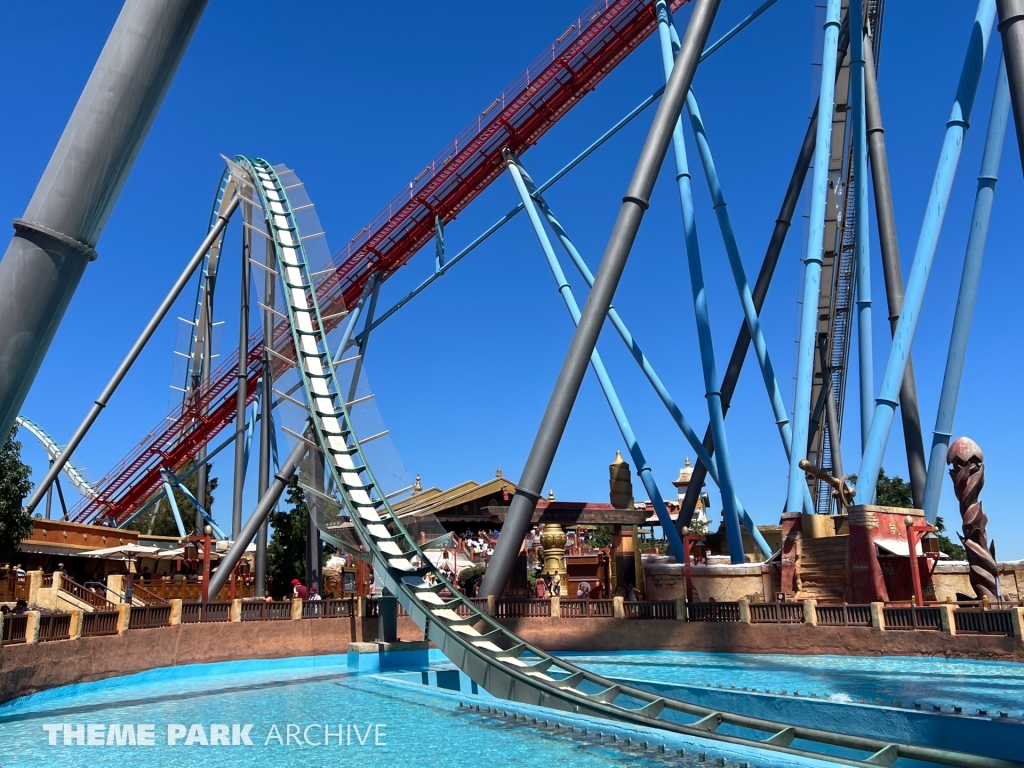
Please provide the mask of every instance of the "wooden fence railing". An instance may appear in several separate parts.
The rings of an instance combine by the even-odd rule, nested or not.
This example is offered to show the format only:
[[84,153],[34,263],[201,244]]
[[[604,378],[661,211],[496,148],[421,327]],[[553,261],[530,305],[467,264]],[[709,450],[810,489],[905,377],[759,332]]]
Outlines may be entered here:
[[820,605],[816,606],[817,623],[821,626],[855,626],[870,627],[872,623],[870,605]]
[[928,630],[941,631],[941,609],[937,607],[919,607],[915,606],[893,607],[883,607],[883,616],[886,630]]
[[39,618],[39,627],[38,642],[44,642],[69,639],[70,635],[70,628],[71,614],[42,614]]
[[0,637],[0,645],[18,644],[26,642],[28,616],[24,615],[6,615],[3,619],[2,637]]
[[953,614],[955,627],[957,634],[988,634],[1013,636],[1013,626],[1010,610],[999,610],[963,609],[958,608]]
[[696,622],[738,622],[740,618],[739,613],[739,604],[735,602],[689,602],[687,606],[687,621]]
[[59,590],[67,593],[80,601],[90,605],[93,609],[100,610],[109,610],[116,607],[115,604],[102,595],[72,580],[65,575],[61,580]]
[[133,606],[130,611],[129,626],[130,630],[155,628],[169,625],[171,605],[148,605],[146,606]]
[[292,605],[291,601],[246,601],[241,603],[241,621],[269,620],[291,620]]
[[84,613],[82,617],[82,626],[81,635],[84,637],[113,635],[117,633],[117,627],[119,615],[118,611],[97,611],[90,613]]

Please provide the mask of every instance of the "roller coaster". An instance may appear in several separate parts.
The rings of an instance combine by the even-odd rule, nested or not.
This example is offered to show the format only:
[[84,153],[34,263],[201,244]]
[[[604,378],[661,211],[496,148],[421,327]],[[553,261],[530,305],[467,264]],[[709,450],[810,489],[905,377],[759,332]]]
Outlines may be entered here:
[[[758,278],[748,285],[708,140],[691,86],[696,67],[775,4],[767,1],[718,41],[707,44],[718,1],[696,0],[682,38],[672,20],[685,1],[597,0],[333,257],[311,200],[294,169],[241,155],[226,160],[203,243],[88,418],[63,450],[37,424],[18,418],[45,446],[54,463],[27,506],[34,508],[58,473],[64,471],[83,495],[68,519],[118,526],[135,518],[232,442],[236,450],[236,484],[230,549],[211,581],[215,595],[297,470],[311,495],[310,514],[323,538],[372,559],[381,586],[394,596],[430,640],[466,675],[497,697],[847,765],[894,765],[901,759],[940,765],[1011,767],[1015,761],[857,736],[715,711],[606,680],[525,642],[459,594],[425,555],[422,542],[391,507],[397,493],[377,481],[367,447],[386,433],[367,434],[354,413],[371,398],[362,364],[369,333],[516,215],[526,212],[577,329],[485,582],[491,595],[502,590],[585,371],[591,365],[677,556],[680,530],[687,522],[686,504],[677,522],[670,519],[635,435],[594,345],[605,317],[611,321],[706,471],[722,490],[731,555],[742,560],[741,526],[759,537],[732,487],[723,420],[747,351],[752,344],[791,468],[787,511],[829,511],[834,500],[829,487],[795,468],[809,454],[819,470],[844,484],[838,450],[851,320],[871,322],[851,297],[866,287],[865,221],[868,147],[884,5],[880,0],[829,0],[826,8],[820,95]],[[673,148],[709,411],[709,433],[700,439],[610,302],[658,172],[669,148]],[[180,379],[180,405],[99,482],[90,485],[68,460],[133,361],[197,271],[198,279]],[[654,103],[658,108],[606,254],[594,275],[543,197],[543,192]],[[546,182],[535,184],[522,163],[522,154],[652,33],[659,37],[667,82]],[[758,318],[807,173],[812,173],[807,273],[802,317],[795,415],[788,421]],[[745,315],[729,365],[719,379],[712,349],[682,126],[685,104]],[[894,331],[895,339],[877,408],[862,416],[866,442],[857,499],[870,503],[893,411],[907,385],[908,347],[941,219],[926,223]],[[243,248],[242,320],[238,352],[212,368],[212,309],[227,226],[240,210]],[[459,253],[445,257],[443,227],[506,170],[522,202]],[[995,1],[981,0],[946,142],[962,142],[996,14]],[[380,286],[432,240],[438,245],[435,272],[379,317],[375,310]],[[1010,103],[1009,53],[993,98],[985,161],[997,163]],[[257,421],[260,425],[260,502],[243,526],[240,491]],[[592,288],[582,312],[561,271],[549,230]],[[26,215],[17,235],[49,239],[87,255],[83,240]],[[258,330],[249,335],[251,267],[265,276]],[[948,200],[951,171],[945,154],[931,199]],[[287,458],[278,459],[274,442],[278,426],[292,442]],[[846,201],[828,179],[834,173],[845,178]],[[209,445],[233,423],[234,433],[216,448]],[[199,493],[192,497],[199,514],[212,521]],[[275,414],[290,408],[299,419],[291,425]],[[195,24],[184,0],[179,24]],[[871,154],[877,200],[881,169]],[[936,441],[947,438],[940,412]],[[256,241],[265,244],[265,258],[254,257]],[[974,298],[969,285],[964,306],[969,313]],[[922,452],[910,435],[907,452]]]

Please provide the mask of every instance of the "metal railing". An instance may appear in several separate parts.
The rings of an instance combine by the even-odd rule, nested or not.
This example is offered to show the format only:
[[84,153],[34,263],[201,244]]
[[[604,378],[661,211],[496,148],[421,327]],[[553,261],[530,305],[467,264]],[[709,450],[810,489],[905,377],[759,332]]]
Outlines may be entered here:
[[941,609],[937,607],[919,607],[915,606],[893,607],[885,606],[883,610],[883,619],[886,630],[913,630],[917,629],[937,631],[941,631]]
[[[665,619],[672,620],[676,619],[675,601],[623,601],[624,618],[628,619]],[[737,606],[737,621],[738,619],[738,604]]]
[[495,611],[497,618],[520,618],[551,617],[551,601],[547,599],[522,599],[520,600],[504,600],[496,602]]
[[954,620],[954,626],[957,634],[987,634],[1013,636],[1013,627],[1010,610],[997,610],[963,609],[959,608],[953,612]]
[[95,609],[106,610],[116,607],[114,603],[108,600],[103,596],[72,580],[65,575],[62,578],[59,590],[65,592],[78,600],[87,604]]
[[3,617],[2,639],[0,637],[0,645],[26,643],[28,615],[7,615]]
[[220,601],[216,602],[210,602],[202,604],[202,608],[200,621],[205,622],[229,622],[231,618],[231,602],[224,602]]
[[804,622],[804,607],[802,603],[749,603],[750,623],[778,623],[795,624]]
[[82,620],[81,636],[85,637],[100,636],[105,636],[117,634],[117,627],[119,615],[118,611],[97,611],[89,613],[83,613]]
[[129,630],[154,628],[168,626],[170,622],[171,605],[148,605],[144,606],[132,607],[130,611],[129,624]]
[[687,621],[694,622],[736,622],[740,621],[739,610],[739,604],[735,602],[689,602],[687,606]]
[[613,618],[613,599],[581,599],[579,600],[560,600],[560,617],[565,618]]
[[870,605],[844,605],[816,605],[817,622],[818,626],[857,626],[868,627],[872,626]]
[[285,601],[267,601],[241,602],[241,621],[270,620],[291,620],[292,603],[289,599]]
[[356,609],[355,600],[351,598],[345,599],[323,599],[316,601],[308,601],[303,603],[302,618],[321,618],[352,617],[356,615]]
[[45,642],[59,640],[67,640],[70,636],[70,630],[71,614],[43,614],[39,616],[39,627],[38,642]]

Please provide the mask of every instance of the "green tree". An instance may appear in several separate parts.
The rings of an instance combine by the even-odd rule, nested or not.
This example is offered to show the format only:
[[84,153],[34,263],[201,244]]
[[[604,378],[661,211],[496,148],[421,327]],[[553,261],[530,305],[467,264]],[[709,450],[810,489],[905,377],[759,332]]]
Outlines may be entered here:
[[[883,466],[880,470],[876,486],[876,505],[900,508],[913,508],[913,498],[910,484],[897,475],[888,477]],[[858,475],[849,475],[848,482],[855,487],[858,480]]]
[[598,525],[594,531],[593,542],[595,548],[601,549],[611,545],[612,537],[612,527],[609,525]]
[[270,582],[270,592],[275,597],[289,596],[292,591],[291,581],[297,578],[301,581],[305,581],[308,508],[304,492],[300,486],[297,473],[290,479],[286,489],[286,502],[290,509],[286,511],[275,510],[270,513],[269,518],[272,533],[268,546],[268,575]]
[[[180,534],[168,501],[162,487],[154,496],[161,497],[151,509],[124,527],[148,535],[176,537]],[[174,489],[174,495],[187,536],[195,533],[195,507],[180,489]],[[218,488],[219,479],[211,475],[213,464],[207,464],[207,479],[205,499],[203,503],[207,511],[211,511],[214,500],[214,491]],[[197,493],[198,471],[183,479],[182,483],[195,497]],[[178,476],[185,475],[194,465],[194,460],[184,466]]]
[[22,540],[31,534],[33,527],[31,516],[27,509],[23,508],[23,501],[34,486],[30,480],[31,469],[21,461],[21,443],[15,439],[18,430],[15,426],[0,449],[0,561],[12,562],[18,558],[18,548]]

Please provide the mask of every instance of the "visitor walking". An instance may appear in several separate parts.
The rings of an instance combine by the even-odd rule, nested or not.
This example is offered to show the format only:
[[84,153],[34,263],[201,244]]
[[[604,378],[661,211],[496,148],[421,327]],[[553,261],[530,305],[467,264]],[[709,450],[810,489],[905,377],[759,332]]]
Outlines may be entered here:
[[538,576],[536,580],[535,589],[536,597],[539,599],[544,599],[546,596],[546,584],[545,580],[543,576]]
[[589,582],[584,581],[579,585],[576,597],[585,600],[590,598],[591,588]]

